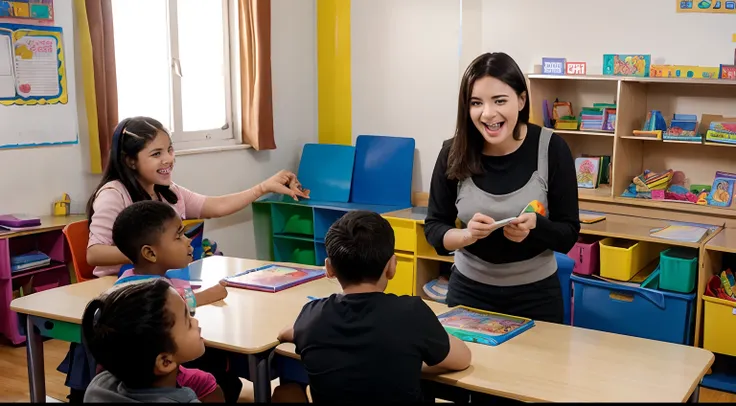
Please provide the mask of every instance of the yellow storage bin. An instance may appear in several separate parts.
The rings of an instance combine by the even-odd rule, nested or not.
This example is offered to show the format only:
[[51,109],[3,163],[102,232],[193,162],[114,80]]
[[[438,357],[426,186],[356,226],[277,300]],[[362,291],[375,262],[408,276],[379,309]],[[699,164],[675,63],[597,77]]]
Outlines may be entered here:
[[703,295],[704,305],[703,348],[713,352],[732,356],[736,356],[736,302]]
[[412,220],[403,219],[391,217],[385,217],[394,230],[395,238],[395,250],[414,253],[416,248],[416,234],[415,232],[416,222]]
[[624,281],[628,281],[642,269],[659,256],[659,245],[642,241],[637,241],[614,238],[605,238],[599,242],[600,250],[600,276],[616,280]]
[[412,256],[397,254],[397,264],[396,273],[393,279],[389,280],[385,293],[392,293],[398,295],[413,295],[414,275],[414,260]]

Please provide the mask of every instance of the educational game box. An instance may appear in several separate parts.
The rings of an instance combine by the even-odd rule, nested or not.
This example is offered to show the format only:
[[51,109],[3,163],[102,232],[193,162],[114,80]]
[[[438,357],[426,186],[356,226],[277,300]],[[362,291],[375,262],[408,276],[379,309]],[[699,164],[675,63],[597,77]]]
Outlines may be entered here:
[[441,323],[448,333],[464,341],[493,346],[497,346],[534,326],[534,321],[530,319],[502,314],[484,311],[464,306],[458,306],[445,313],[438,316]]
[[248,270],[239,274],[224,279],[229,286],[268,292],[276,292],[304,283],[324,277],[325,273],[325,269],[317,269],[297,268],[281,265],[272,264]]

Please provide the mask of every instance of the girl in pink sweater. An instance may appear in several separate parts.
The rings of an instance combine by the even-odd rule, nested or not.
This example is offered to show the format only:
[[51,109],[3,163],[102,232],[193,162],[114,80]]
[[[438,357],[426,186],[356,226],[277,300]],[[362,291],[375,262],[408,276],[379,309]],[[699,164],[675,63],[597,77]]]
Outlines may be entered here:
[[[196,193],[176,184],[172,180],[175,157],[171,136],[159,121],[146,117],[133,117],[121,121],[114,131],[108,165],[100,183],[87,205],[90,232],[87,253],[87,262],[94,267],[95,276],[117,275],[122,266],[131,263],[112,242],[112,225],[121,211],[135,202],[146,200],[158,200],[170,204],[182,219],[203,219],[227,216],[242,209],[266,193],[275,193],[288,195],[295,199],[308,197],[308,190],[303,190],[294,173],[283,170],[253,187],[240,192],[221,196],[206,196]],[[67,374],[66,384],[71,388],[70,401],[80,401],[87,386],[95,374],[94,363],[81,345],[72,344],[68,355],[58,369]],[[242,383],[230,369],[227,353],[209,348],[204,356],[187,366],[204,370],[213,374],[224,393],[227,403],[236,402],[242,388]]]

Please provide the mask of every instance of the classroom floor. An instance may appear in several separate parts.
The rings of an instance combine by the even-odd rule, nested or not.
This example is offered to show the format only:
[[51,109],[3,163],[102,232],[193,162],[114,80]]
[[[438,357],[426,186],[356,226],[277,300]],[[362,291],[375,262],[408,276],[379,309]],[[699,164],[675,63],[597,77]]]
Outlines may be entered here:
[[[25,346],[15,347],[0,344],[0,402],[29,402],[29,396],[26,361],[26,351]],[[46,379],[46,390],[49,397],[66,402],[69,389],[64,386],[64,375],[55,370],[65,356],[69,347],[68,343],[55,340],[49,340],[44,343],[44,352]],[[701,389],[700,402],[727,402],[732,403],[736,402],[736,395],[703,388]],[[252,398],[252,394],[244,392],[241,396],[241,401],[247,401]]]

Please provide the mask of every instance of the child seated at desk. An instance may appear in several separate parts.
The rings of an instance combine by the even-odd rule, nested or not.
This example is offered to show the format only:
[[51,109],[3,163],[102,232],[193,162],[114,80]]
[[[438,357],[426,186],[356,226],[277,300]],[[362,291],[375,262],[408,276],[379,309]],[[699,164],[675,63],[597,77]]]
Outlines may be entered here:
[[[159,201],[146,200],[134,203],[123,210],[116,219],[113,226],[113,240],[117,248],[129,258],[135,267],[122,274],[115,285],[121,285],[148,279],[163,279],[173,286],[187,303],[189,311],[193,316],[197,307],[223,300],[228,294],[223,282],[209,288],[192,294],[191,286],[188,281],[166,278],[166,272],[171,269],[180,269],[186,267],[191,262],[193,249],[188,238],[183,233],[182,220],[170,205]],[[210,396],[212,384],[207,377],[217,381],[222,387],[233,388],[233,393],[228,394],[228,399],[237,400],[242,386],[237,375],[229,371],[223,371],[211,365],[221,363],[219,359],[212,361],[212,357],[221,357],[219,352],[213,353],[209,350],[196,361],[189,363],[187,367],[198,368],[216,374],[214,379],[209,373],[204,376],[196,369],[182,368],[179,378],[180,383],[194,390],[200,400],[206,400]],[[225,401],[219,398],[215,401]]]
[[[113,240],[116,246],[132,263],[134,267],[125,271],[115,285],[144,279],[165,277],[168,270],[185,268],[192,260],[193,248],[190,244],[191,240],[185,235],[181,219],[170,205],[159,201],[147,200],[134,203],[121,211],[113,224]],[[166,278],[185,299],[192,298],[188,304],[193,314],[195,307],[213,303],[226,298],[227,292],[224,282],[189,295],[192,291],[189,281]]]
[[85,309],[82,321],[83,342],[95,359],[105,369],[92,379],[84,395],[84,402],[159,403],[199,403],[198,397],[192,389],[181,383],[182,371],[203,375],[209,375],[209,379],[202,379],[201,383],[209,382],[207,401],[225,401],[221,389],[216,385],[212,376],[201,371],[187,370],[180,365],[204,355],[205,349],[197,319],[192,317],[184,300],[165,280],[159,278],[118,286],[90,302]]
[[[315,402],[415,402],[423,400],[420,385],[422,372],[435,373],[451,370],[462,370],[470,366],[471,354],[465,343],[447,333],[429,306],[416,296],[399,296],[384,293],[388,282],[396,274],[395,239],[390,223],[378,214],[365,211],[353,211],[346,214],[332,225],[327,233],[325,241],[328,258],[325,262],[327,276],[338,280],[344,292],[312,301],[304,306],[293,326],[288,327],[279,334],[279,342],[294,342],[309,377],[311,394]],[[286,384],[275,390],[286,389]]]

